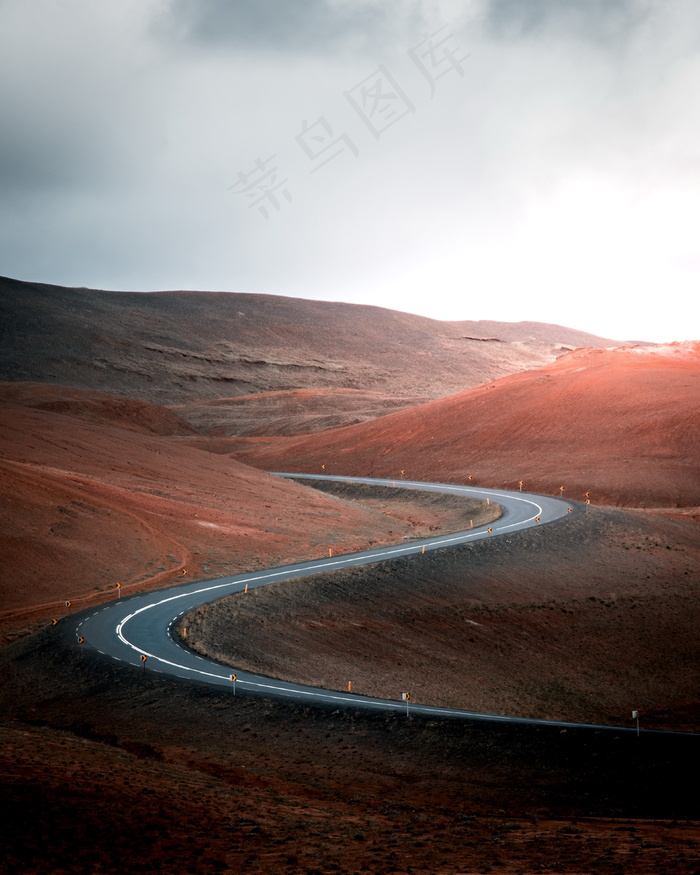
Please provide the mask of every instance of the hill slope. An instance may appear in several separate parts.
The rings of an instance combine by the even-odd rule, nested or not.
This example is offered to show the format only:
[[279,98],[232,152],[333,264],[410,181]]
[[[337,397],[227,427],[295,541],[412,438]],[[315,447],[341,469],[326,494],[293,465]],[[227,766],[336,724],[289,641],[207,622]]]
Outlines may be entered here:
[[581,350],[560,357],[555,363],[529,372],[515,375],[367,423],[329,430],[315,435],[284,438],[265,444],[244,444],[235,456],[266,469],[317,472],[324,463],[329,473],[398,477],[404,468],[407,477],[465,482],[470,475],[476,485],[516,488],[521,479],[526,490],[556,493],[563,484],[566,497],[581,499],[590,491],[592,501],[644,506],[700,506],[700,342],[664,346]]
[[[66,614],[65,601],[72,601],[71,610],[116,596],[115,582],[123,583],[122,592],[172,583],[186,569],[190,577],[234,573],[249,568],[323,555],[330,546],[356,550],[375,541],[397,541],[408,535],[418,535],[444,523],[439,512],[401,508],[389,515],[374,507],[344,501],[183,444],[183,438],[154,434],[157,427],[172,433],[179,421],[169,412],[147,404],[107,396],[53,386],[14,384],[3,387],[13,400],[0,400],[0,541],[4,572],[0,585],[0,626],[19,630],[26,617],[44,618]],[[48,402],[52,409],[37,409]]]
[[565,348],[612,345],[616,342],[566,328],[535,323],[442,322],[376,307],[312,301],[267,295],[182,291],[143,293],[107,292],[30,283],[0,278],[0,380],[54,382],[165,404],[239,396],[265,391],[327,387],[368,390],[402,396],[439,397],[550,361]]
[[0,382],[0,401],[39,410],[69,415],[78,419],[100,425],[110,425],[146,434],[165,436],[189,436],[197,434],[195,429],[169,409],[155,404],[84,389],[51,384]]

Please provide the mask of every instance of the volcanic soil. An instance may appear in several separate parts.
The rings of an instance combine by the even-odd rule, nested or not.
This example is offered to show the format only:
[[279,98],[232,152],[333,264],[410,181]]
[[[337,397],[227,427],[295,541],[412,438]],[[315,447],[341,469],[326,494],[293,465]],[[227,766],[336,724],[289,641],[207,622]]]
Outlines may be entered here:
[[11,638],[28,630],[29,626],[117,596],[117,582],[122,594],[172,583],[187,573],[190,578],[209,577],[324,555],[330,549],[350,550],[427,534],[441,527],[462,528],[462,516],[446,505],[393,505],[391,512],[338,499],[182,443],[192,429],[170,411],[156,405],[84,390],[33,384],[0,384],[0,485],[4,573],[0,587],[0,628]]
[[579,350],[563,355],[554,363],[368,422],[308,435],[236,444],[235,457],[247,463],[279,470],[318,472],[324,463],[329,473],[393,477],[403,468],[408,478],[439,480],[515,489],[522,480],[526,490],[566,496],[583,500],[588,492],[594,503],[638,507],[698,507],[700,498],[700,341],[660,346]]
[[[23,637],[0,650],[0,731],[6,835],[0,871],[10,873],[352,873],[581,872],[690,873],[700,869],[700,831],[697,806],[697,740],[693,737],[482,724],[301,707],[186,683],[115,664],[75,645],[73,614],[56,625]],[[113,597],[112,574],[120,561],[136,571],[167,552],[174,531],[190,552],[171,555],[180,561],[133,586],[175,581],[185,558],[191,573],[206,573],[205,557],[227,564],[234,533],[204,541],[199,520],[241,527],[242,495],[271,526],[272,498],[293,503],[281,544],[260,526],[248,534],[260,560],[289,561],[309,546],[309,519],[354,532],[383,518],[394,538],[458,525],[473,508],[453,499],[446,505],[396,489],[354,495],[346,486],[333,498],[180,444],[186,437],[144,434],[127,405],[128,428],[117,427],[111,407],[108,426],[85,420],[85,403],[91,399],[89,419],[110,399],[81,397],[74,417],[64,397],[61,412],[40,409],[44,392],[30,392],[35,408],[8,403],[4,412],[6,472],[18,474],[5,495],[6,516],[32,527],[32,549],[14,569],[14,627],[40,600],[57,596],[31,584],[32,565],[60,539],[67,508],[72,550],[82,543],[107,582],[84,602]],[[682,521],[637,514],[623,544],[603,509],[575,518],[579,529],[567,543],[563,527],[547,526],[526,542],[510,542],[490,558],[474,550],[452,556],[426,555],[424,565],[391,566],[372,586],[345,576],[308,582],[311,589],[292,593],[309,617],[289,624],[284,618],[291,591],[258,591],[243,607],[258,611],[263,656],[278,646],[306,670],[298,645],[321,646],[328,664],[325,680],[347,675],[353,659],[333,657],[324,641],[326,632],[335,646],[358,647],[346,628],[353,619],[383,632],[363,640],[394,682],[425,695],[392,654],[417,631],[410,614],[424,610],[434,646],[452,628],[482,689],[466,629],[493,659],[504,654],[470,619],[511,645],[524,630],[541,634],[518,652],[548,673],[563,638],[572,633],[571,609],[597,634],[591,649],[619,632],[629,644],[628,610],[650,618],[643,592],[618,576],[619,593],[609,592],[608,564],[628,555],[630,574],[653,568],[653,593],[664,595],[663,569],[692,570],[698,555]],[[573,564],[594,556],[601,534],[605,545],[595,572],[600,602],[588,604],[589,584],[580,573],[571,586],[555,586],[551,574],[536,593],[533,568],[563,545]],[[698,712],[673,687],[664,711],[641,710],[647,724],[693,726]],[[678,660],[693,607],[671,582],[661,617],[682,622],[670,650]],[[497,595],[464,601],[464,567],[482,586],[495,585]],[[357,689],[387,679],[366,669],[365,653],[351,668]],[[664,655],[664,634],[647,636],[647,668]],[[515,689],[496,671],[503,703],[516,704]],[[80,564],[68,552],[62,561],[78,591]],[[553,712],[572,703],[560,690],[546,702]],[[392,614],[386,600],[408,597],[405,615]],[[105,523],[93,534],[87,523],[104,509]],[[120,528],[121,515],[128,515],[134,529]],[[592,538],[586,553],[575,534]],[[608,713],[615,719],[623,705],[620,699]],[[410,583],[433,596],[429,605]],[[56,601],[32,615],[46,617]],[[242,563],[256,564],[241,546]],[[147,412],[152,433],[157,411]],[[525,560],[523,576],[511,576]],[[449,652],[440,667],[451,670]]]
[[[268,392],[307,389],[348,389],[372,393],[376,395],[402,396],[408,405],[426,397],[436,398],[551,361],[564,350],[585,346],[610,347],[620,342],[559,326],[531,322],[439,321],[377,307],[308,300],[269,295],[190,291],[153,292],[114,292],[40,284],[0,277],[0,379],[64,384],[164,404],[216,401],[193,412],[198,422],[204,414],[209,424],[227,431],[234,427],[230,409],[219,400]],[[251,411],[254,417],[259,401],[253,400]],[[345,421],[355,418],[351,409]]]
[[382,873],[445,875],[498,872],[687,875],[700,868],[700,829],[696,788],[698,779],[697,737],[595,731],[441,720],[291,705],[224,690],[218,691],[119,666],[75,645],[70,620],[0,650],[0,731],[5,834],[0,872],[6,873],[222,873]]
[[[3,873],[441,873],[697,873],[700,869],[697,727],[699,554],[698,344],[574,351],[552,362],[567,347],[613,344],[553,326],[434,322],[387,311],[258,296],[175,292],[151,295],[99,292],[1,280],[2,375],[13,383],[0,387],[3,555],[0,723],[4,816]],[[480,509],[391,490],[323,493],[258,469],[321,471],[359,473],[513,486],[593,500],[564,523],[453,551],[256,591],[196,614],[187,642],[211,649],[211,629],[237,624],[222,656],[269,672],[396,698],[406,689],[417,700],[626,726],[611,731],[434,719],[300,706],[183,682],[113,663],[75,642],[75,612],[128,592],[276,564],[459,528]],[[460,394],[366,421],[389,408],[464,389]],[[684,731],[635,734],[631,710],[640,710],[643,726]],[[355,421],[353,426],[306,434],[310,428]]]
[[700,603],[696,595],[700,576],[700,531],[696,522],[648,513],[584,506],[563,522],[458,547],[278,584],[202,607],[182,620],[188,646],[233,666],[310,685],[345,690],[350,680],[353,692],[397,700],[407,690],[415,702],[498,714],[611,725],[629,725],[632,710],[640,710],[644,727],[700,732]]

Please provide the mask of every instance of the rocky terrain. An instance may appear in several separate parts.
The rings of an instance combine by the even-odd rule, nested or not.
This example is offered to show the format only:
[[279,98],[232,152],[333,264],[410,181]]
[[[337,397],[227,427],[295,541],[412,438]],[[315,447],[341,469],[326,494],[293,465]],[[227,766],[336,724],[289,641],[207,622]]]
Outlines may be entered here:
[[[273,437],[314,432],[341,425],[362,422],[430,400],[426,397],[410,397],[352,389],[324,388],[306,388],[263,392],[231,398],[192,401],[185,404],[173,405],[172,409],[196,429],[199,434],[217,437]],[[201,446],[206,449],[208,441],[202,441]]]
[[[697,732],[698,728],[699,438],[698,343],[606,350],[615,343],[552,325],[438,322],[375,308],[225,293],[111,293],[1,280],[2,342],[0,349],[0,508],[4,569],[0,593],[0,751],[6,818],[1,873],[440,873],[697,873],[700,869]],[[278,675],[393,697],[408,688],[416,700],[629,727],[611,732],[451,721],[298,706],[184,683],[108,661],[75,643],[75,612],[136,590],[239,571],[457,528],[497,509],[392,490],[318,489],[270,476],[265,470],[320,471],[328,471],[457,481],[538,490],[592,501],[566,522],[468,547],[256,591],[187,617],[189,643],[219,656]],[[640,710],[643,727],[681,731],[635,735],[631,710]]]

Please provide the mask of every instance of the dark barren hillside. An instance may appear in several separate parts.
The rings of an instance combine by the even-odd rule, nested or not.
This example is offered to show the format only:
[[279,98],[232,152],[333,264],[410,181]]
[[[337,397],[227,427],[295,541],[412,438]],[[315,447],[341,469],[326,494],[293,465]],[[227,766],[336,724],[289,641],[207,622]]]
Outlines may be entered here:
[[565,348],[612,345],[617,342],[561,327],[536,323],[442,322],[376,307],[323,302],[264,295],[184,291],[141,293],[95,291],[0,279],[0,380],[60,383],[165,404],[236,397],[266,391],[314,388],[356,389],[407,397],[436,398],[554,360]]

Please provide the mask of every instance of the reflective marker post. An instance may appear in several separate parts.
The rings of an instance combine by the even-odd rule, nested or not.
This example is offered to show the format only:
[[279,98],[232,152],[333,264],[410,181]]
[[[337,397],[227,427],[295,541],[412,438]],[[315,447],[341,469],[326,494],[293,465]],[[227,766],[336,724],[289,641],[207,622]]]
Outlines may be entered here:
[[633,710],[632,713],[632,718],[636,720],[637,736],[639,737],[640,733],[639,716],[639,711],[637,710]]
[[406,701],[406,716],[409,717],[409,703],[411,698],[410,693],[406,692],[402,692],[402,701]]
[[237,675],[235,674],[231,674],[231,678],[233,691],[234,697],[236,693],[236,685]]

